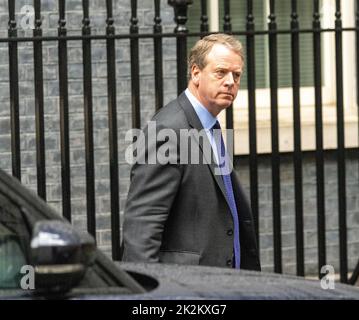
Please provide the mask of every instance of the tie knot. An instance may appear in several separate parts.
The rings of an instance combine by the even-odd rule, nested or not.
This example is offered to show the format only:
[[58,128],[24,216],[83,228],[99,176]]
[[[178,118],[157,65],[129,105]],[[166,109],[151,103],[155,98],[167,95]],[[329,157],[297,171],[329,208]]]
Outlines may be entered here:
[[212,130],[217,129],[221,130],[221,127],[219,121],[217,120],[214,125],[213,124]]

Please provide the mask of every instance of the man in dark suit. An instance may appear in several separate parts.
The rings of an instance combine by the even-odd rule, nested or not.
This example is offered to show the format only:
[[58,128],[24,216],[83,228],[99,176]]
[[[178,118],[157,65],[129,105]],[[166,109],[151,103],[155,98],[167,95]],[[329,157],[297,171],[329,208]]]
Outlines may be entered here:
[[[147,145],[141,152],[148,157],[155,151],[157,155],[166,154],[163,150],[164,144],[168,144],[167,151],[179,151],[168,163],[134,163],[131,173],[131,183],[126,204],[123,228],[123,261],[157,262],[214,266],[260,270],[259,257],[251,211],[245,196],[234,171],[218,173],[216,169],[220,168],[224,147],[223,140],[214,139],[213,130],[220,128],[216,117],[223,110],[231,105],[238,92],[244,62],[242,45],[234,37],[222,34],[214,34],[199,40],[191,51],[188,64],[190,75],[188,88],[176,99],[160,110],[152,119],[157,131],[172,130],[178,139],[156,139],[155,143]],[[182,143],[180,133],[183,129],[189,132],[205,132],[201,139],[196,138],[191,140],[192,145],[197,145],[200,155],[208,160],[204,146],[209,144],[212,154],[209,161],[204,161],[197,163],[191,162],[191,151],[181,149]],[[189,162],[185,163],[180,161],[181,156],[188,151]],[[151,139],[148,126],[145,130],[146,141]],[[224,167],[228,168],[227,156]]]

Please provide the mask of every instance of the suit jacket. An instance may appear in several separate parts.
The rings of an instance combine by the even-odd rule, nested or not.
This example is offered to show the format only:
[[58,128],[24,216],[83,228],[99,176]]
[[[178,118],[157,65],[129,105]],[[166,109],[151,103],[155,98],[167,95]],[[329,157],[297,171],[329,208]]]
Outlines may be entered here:
[[[124,215],[123,234],[123,261],[137,261],[232,267],[233,263],[233,221],[228,203],[225,194],[225,188],[221,176],[215,174],[213,164],[178,164],[134,164],[131,171],[131,182]],[[232,171],[231,176],[238,211],[241,249],[241,269],[260,270],[259,257],[251,211],[242,189],[234,171]],[[178,134],[180,129],[192,129],[203,130],[202,125],[193,107],[183,92],[179,97],[160,110],[152,119],[156,123],[157,131],[168,127]],[[156,141],[156,151],[166,142]],[[203,146],[200,139],[199,143],[201,155]]]

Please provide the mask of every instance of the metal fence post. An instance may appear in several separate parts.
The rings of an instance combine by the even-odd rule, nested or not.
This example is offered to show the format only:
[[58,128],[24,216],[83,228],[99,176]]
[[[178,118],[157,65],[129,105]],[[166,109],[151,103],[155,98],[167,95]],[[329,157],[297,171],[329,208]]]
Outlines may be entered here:
[[[223,31],[226,33],[231,34],[232,30],[231,18],[230,13],[230,0],[225,0],[223,4],[224,8],[223,25]],[[234,151],[235,139],[233,127],[233,103],[225,110],[226,120],[226,129],[228,129],[232,130],[232,136],[231,138],[233,142],[232,145],[232,150],[228,150],[234,155]],[[227,140],[229,137],[227,132],[227,134]]]
[[271,160],[272,174],[272,200],[273,220],[274,266],[274,271],[277,273],[282,273],[282,249],[281,226],[281,208],[280,201],[281,197],[280,174],[280,163],[279,140],[279,126],[278,103],[278,53],[277,30],[277,23],[275,11],[275,0],[270,0],[270,11],[268,29],[272,31],[269,35],[269,59],[270,85],[271,107],[271,132],[272,154]]
[[34,0],[35,18],[35,28],[33,31],[33,36],[36,41],[34,41],[33,49],[34,57],[34,69],[35,91],[35,113],[36,129],[37,169],[37,187],[38,195],[46,201],[46,176],[45,153],[45,140],[44,117],[44,100],[43,77],[43,64],[42,41],[37,39],[42,37],[42,32],[41,25],[42,27],[41,12],[41,2],[38,0]]
[[321,36],[321,31],[320,33],[321,26],[319,8],[319,0],[314,0],[313,27],[313,44],[314,52],[313,50],[315,65],[314,69],[315,105],[316,149],[316,165],[317,187],[317,216],[318,244],[318,274],[320,279],[322,277],[321,270],[322,266],[326,265],[326,245],[325,247],[326,240],[325,229],[326,231],[325,222],[325,194],[324,171],[323,135],[322,95],[322,69]]
[[83,0],[82,3],[83,11],[82,30],[82,34],[84,37],[82,42],[83,48],[83,64],[84,98],[85,137],[86,169],[86,190],[87,212],[87,225],[88,231],[96,240],[96,219],[95,188],[95,172],[94,153],[93,130],[93,124],[92,77],[91,48],[91,39],[85,38],[91,35],[91,31],[89,15],[89,0]]
[[[131,37],[130,40],[131,67],[131,86],[132,120],[132,124],[133,128],[141,129],[141,121],[140,98],[140,86],[139,63],[139,37]],[[132,0],[131,3],[130,33],[130,35],[138,35],[139,31],[138,21],[137,14],[137,0]]]
[[188,31],[186,26],[187,18],[187,13],[188,5],[192,4],[194,0],[168,0],[168,4],[174,8],[174,21],[178,24],[174,30],[177,35],[177,90],[178,94],[179,94],[186,89],[187,85],[187,39],[186,35]]
[[209,29],[208,21],[207,6],[207,0],[201,0],[201,16],[200,21],[201,19],[200,31],[204,33],[208,33]]
[[256,98],[255,94],[256,90],[255,45],[255,34],[254,36],[255,25],[253,11],[253,0],[247,0],[246,32],[248,32],[246,38],[247,50],[247,64],[248,72],[247,76],[248,96],[249,131],[249,143],[250,153],[249,157],[250,161],[250,195],[251,205],[257,237],[258,246],[259,244],[259,238],[258,234],[259,230],[259,206],[258,183],[258,168],[257,145],[256,110]]
[[337,117],[337,157],[338,179],[338,190],[339,224],[339,231],[340,263],[340,281],[344,283],[348,283],[347,238],[347,227],[346,214],[347,210],[346,197],[346,174],[345,151],[345,126],[344,121],[343,72],[343,54],[342,23],[341,2],[340,0],[336,0],[335,25],[335,37],[336,59],[336,77]]
[[[11,121],[11,142],[12,164],[12,174],[21,181],[21,165],[20,142],[20,131],[19,108],[19,88],[18,65],[18,45],[16,41],[8,43],[9,53],[9,75],[10,97]],[[15,3],[13,0],[9,0],[8,3],[9,12],[8,33],[8,38],[17,38],[17,30],[15,16]]]
[[106,3],[107,12],[106,29],[106,35],[109,37],[106,39],[107,59],[107,76],[108,98],[108,111],[109,143],[110,190],[111,214],[111,233],[112,255],[112,259],[116,261],[120,260],[120,216],[119,197],[120,193],[119,186],[118,151],[117,104],[116,79],[116,64],[115,41],[113,37],[115,34],[113,11],[113,5],[112,0],[107,0]]
[[66,39],[61,39],[61,37],[66,37],[67,33],[65,15],[65,1],[59,0],[59,10],[58,33],[59,38],[58,47],[59,71],[59,83],[60,95],[59,99],[60,107],[60,121],[61,143],[61,168],[62,190],[63,216],[71,222],[71,191],[70,174],[71,176],[70,167],[70,148],[69,125],[69,108],[68,85],[68,63],[67,56],[68,52]]
[[297,0],[292,0],[291,27],[291,44],[292,62],[291,60],[292,72],[293,100],[293,121],[294,151],[293,155],[294,167],[295,191],[295,217],[296,241],[297,276],[304,276],[305,271],[304,264],[304,248],[303,215],[303,187],[302,164],[302,149],[301,134],[300,85],[300,59],[299,24],[297,9]]
[[[163,106],[163,65],[162,38],[160,37],[154,37],[154,56],[155,62],[154,66],[155,82],[155,109],[158,110]],[[160,0],[155,0],[155,14],[153,30],[154,34],[162,34],[162,29],[160,13]]]

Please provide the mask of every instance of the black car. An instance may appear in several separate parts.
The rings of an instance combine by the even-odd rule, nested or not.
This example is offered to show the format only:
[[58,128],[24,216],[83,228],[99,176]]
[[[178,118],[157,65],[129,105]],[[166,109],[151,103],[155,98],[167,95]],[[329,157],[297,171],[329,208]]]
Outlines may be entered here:
[[91,236],[77,232],[70,224],[35,194],[26,188],[14,178],[0,170],[0,299],[118,299],[124,300],[133,299],[197,299],[355,299],[359,299],[359,288],[335,283],[335,289],[323,290],[319,280],[307,280],[292,276],[210,267],[114,262],[96,248],[95,241]]

